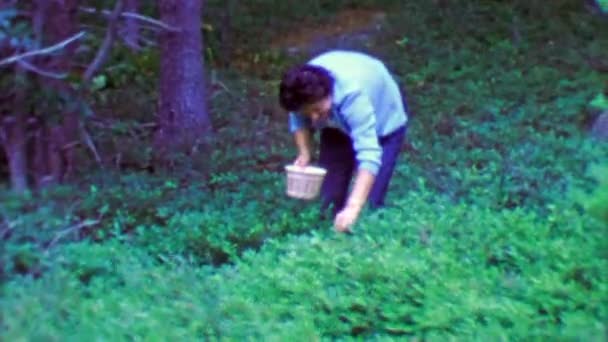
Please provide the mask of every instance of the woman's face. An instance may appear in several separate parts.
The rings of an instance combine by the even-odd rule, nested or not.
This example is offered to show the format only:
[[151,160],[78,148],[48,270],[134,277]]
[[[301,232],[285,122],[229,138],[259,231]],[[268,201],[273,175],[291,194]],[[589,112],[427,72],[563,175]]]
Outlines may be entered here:
[[318,101],[306,105],[305,104],[301,110],[302,114],[311,119],[313,126],[317,126],[327,121],[329,117],[331,111],[332,103],[332,99],[330,95]]

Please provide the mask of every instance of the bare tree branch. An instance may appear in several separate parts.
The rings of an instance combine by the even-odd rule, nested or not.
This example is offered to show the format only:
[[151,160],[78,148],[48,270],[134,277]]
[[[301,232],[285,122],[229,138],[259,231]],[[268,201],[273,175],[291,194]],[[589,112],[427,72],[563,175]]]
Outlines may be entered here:
[[[140,23],[139,25],[141,29],[143,29],[151,31],[155,33],[162,31],[164,29],[157,26],[144,23]],[[125,29],[122,31],[126,31],[126,27]]]
[[[124,18],[130,18],[142,21],[146,23],[152,24],[152,25],[171,32],[180,32],[181,29],[171,26],[159,20],[136,13],[132,12],[123,12],[119,15]],[[94,8],[88,7],[79,7],[80,10],[86,13],[93,14],[100,13],[106,16],[110,16],[111,12],[108,10],[98,10]]]
[[0,60],[0,67],[6,65],[11,64],[23,59],[38,55],[49,54],[61,49],[73,42],[81,38],[86,34],[82,31],[56,44],[42,49],[29,51],[21,54],[16,55]]
[[154,25],[152,26],[157,26],[167,31],[174,32],[179,32],[182,30],[179,28],[177,28],[169,25],[159,20],[144,16],[137,13],[129,12],[125,12],[121,15],[127,18],[131,18],[139,20]]
[[85,83],[91,80],[93,76],[105,61],[108,55],[112,45],[115,39],[116,32],[117,20],[119,16],[122,11],[123,5],[123,0],[118,0],[109,18],[109,22],[107,31],[103,42],[94,60],[88,67],[83,76],[84,81]]
[[22,60],[18,60],[17,62],[19,66],[20,66],[24,69],[38,74],[43,76],[46,77],[57,79],[62,79],[66,78],[68,74],[66,73],[59,73],[48,71],[43,70],[29,63]]

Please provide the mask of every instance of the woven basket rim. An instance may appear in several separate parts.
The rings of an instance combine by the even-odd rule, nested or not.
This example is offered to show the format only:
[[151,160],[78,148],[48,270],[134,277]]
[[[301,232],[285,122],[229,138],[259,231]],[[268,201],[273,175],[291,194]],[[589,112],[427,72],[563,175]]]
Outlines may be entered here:
[[323,168],[315,166],[310,166],[303,167],[295,165],[286,165],[285,168],[286,171],[292,173],[297,173],[311,175],[317,175],[321,176],[326,174],[327,170]]

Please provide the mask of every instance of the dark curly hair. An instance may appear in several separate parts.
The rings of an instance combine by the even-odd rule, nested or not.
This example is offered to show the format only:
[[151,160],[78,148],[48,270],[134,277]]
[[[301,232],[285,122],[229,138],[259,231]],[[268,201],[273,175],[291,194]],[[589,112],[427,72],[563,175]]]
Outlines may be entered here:
[[326,97],[332,93],[334,84],[334,79],[330,72],[324,68],[317,66],[306,64],[291,67],[283,76],[280,84],[279,95],[280,104],[286,111],[297,111],[304,105],[318,101]]

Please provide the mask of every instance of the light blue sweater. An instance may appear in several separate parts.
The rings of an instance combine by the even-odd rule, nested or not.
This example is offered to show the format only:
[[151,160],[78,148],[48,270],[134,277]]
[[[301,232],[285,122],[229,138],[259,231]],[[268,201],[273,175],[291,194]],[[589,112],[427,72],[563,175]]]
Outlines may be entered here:
[[[399,87],[383,63],[375,58],[359,52],[336,50],[322,54],[310,60],[308,64],[319,66],[328,70],[335,80],[332,109],[329,119],[325,126],[334,127],[339,129],[351,137],[359,166],[376,175],[381,165],[382,150],[379,144],[378,138],[389,134],[407,123],[407,113],[405,112]],[[309,119],[298,113],[292,111],[289,115],[289,126],[292,133],[300,129],[312,127]]]

